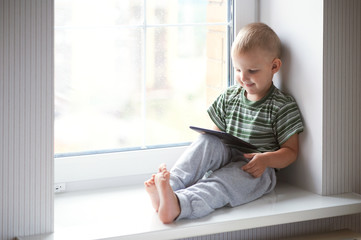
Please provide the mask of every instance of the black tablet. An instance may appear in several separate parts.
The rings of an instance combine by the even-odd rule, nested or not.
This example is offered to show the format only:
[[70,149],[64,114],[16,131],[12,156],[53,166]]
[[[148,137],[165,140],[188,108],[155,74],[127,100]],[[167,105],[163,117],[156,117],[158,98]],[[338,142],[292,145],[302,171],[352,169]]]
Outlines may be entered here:
[[257,149],[257,147],[234,136],[225,132],[208,129],[192,126],[190,126],[191,129],[198,132],[202,134],[210,134],[216,136],[222,140],[225,144],[228,144],[236,146],[249,148],[252,149]]

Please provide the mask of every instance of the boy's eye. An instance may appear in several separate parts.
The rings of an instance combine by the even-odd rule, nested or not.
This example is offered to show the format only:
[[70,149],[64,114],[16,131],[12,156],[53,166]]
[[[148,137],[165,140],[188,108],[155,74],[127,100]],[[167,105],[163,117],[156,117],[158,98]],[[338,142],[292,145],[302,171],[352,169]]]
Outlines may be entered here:
[[251,69],[247,71],[251,74],[258,72],[257,71],[259,70],[255,70]]

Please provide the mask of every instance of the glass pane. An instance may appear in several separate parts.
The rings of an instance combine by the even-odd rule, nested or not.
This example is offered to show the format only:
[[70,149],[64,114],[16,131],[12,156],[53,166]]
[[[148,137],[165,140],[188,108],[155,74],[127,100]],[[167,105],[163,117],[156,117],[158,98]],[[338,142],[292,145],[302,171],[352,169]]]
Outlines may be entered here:
[[86,151],[127,147],[141,144],[142,129],[136,128],[141,120],[141,88],[143,60],[142,55],[143,43],[140,29],[57,29],[55,36],[55,115],[55,153],[63,152]]
[[143,0],[55,0],[55,26],[74,26],[78,27],[83,26],[101,26],[124,25],[134,24],[138,25],[143,23]]
[[[212,1],[168,0],[55,0],[55,153],[86,152],[141,147],[192,141],[197,134],[188,129],[188,125],[210,126],[209,118],[205,110],[219,93],[225,89],[227,82],[227,29],[226,22],[227,2],[216,0]],[[184,23],[188,26],[164,26],[144,25],[157,23],[175,24]],[[224,22],[224,25],[202,24],[206,22]],[[143,22],[144,7],[147,7],[147,21]]]
[[147,85],[146,102],[147,110],[146,117],[147,121],[146,144],[150,145],[190,141],[195,138],[196,133],[187,128],[191,125],[210,127],[210,121],[206,111],[209,105],[221,91],[225,90],[227,73],[226,71],[227,31],[226,27],[217,27],[217,31],[214,31],[214,27],[182,27],[152,28],[147,31]]
[[227,1],[217,0],[151,0],[146,1],[147,12],[147,24],[176,24],[195,23],[218,22],[227,22]]

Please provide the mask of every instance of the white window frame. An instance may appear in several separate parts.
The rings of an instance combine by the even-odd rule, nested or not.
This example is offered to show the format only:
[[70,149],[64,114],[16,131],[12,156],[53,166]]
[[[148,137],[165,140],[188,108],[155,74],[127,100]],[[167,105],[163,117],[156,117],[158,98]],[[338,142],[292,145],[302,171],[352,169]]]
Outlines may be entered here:
[[[57,157],[54,159],[55,183],[67,183],[67,190],[72,191],[84,189],[104,187],[125,184],[134,184],[144,180],[144,176],[148,176],[156,171],[158,166],[163,162],[170,168],[185,150],[188,146],[179,146],[177,147],[162,148],[108,153],[62,157]],[[235,35],[243,25],[258,20],[258,1],[240,0],[233,0],[233,35]]]

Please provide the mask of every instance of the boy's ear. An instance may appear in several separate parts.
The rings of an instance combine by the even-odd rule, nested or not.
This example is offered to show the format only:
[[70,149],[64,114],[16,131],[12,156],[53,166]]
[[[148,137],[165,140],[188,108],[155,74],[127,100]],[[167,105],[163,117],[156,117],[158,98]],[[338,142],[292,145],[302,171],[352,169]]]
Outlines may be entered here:
[[272,72],[273,74],[277,73],[280,69],[282,65],[282,61],[278,58],[275,58],[272,63]]

